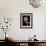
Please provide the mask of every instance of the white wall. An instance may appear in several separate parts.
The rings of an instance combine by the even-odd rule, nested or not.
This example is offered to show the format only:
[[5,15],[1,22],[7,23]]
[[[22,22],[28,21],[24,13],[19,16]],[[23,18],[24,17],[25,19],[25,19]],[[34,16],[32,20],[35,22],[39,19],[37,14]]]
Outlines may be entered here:
[[[30,5],[28,0],[0,0],[0,17],[4,17],[4,16],[8,17],[12,17],[13,18],[12,22],[13,20],[12,25],[10,31],[7,32],[11,34],[9,35],[13,35],[10,37],[14,37],[14,40],[16,37],[16,40],[26,40],[30,38],[28,37],[32,37],[35,33],[37,35],[37,39],[42,40],[46,40],[45,36],[46,38],[45,33],[46,35],[45,31],[46,33],[45,29],[46,30],[45,26],[46,28],[45,24],[45,20],[44,22],[46,13],[44,12],[46,12],[46,8],[43,8],[46,6],[39,8],[34,8]],[[20,13],[33,13],[33,28],[31,29],[20,29]],[[2,36],[0,36],[0,39],[2,39]],[[0,34],[3,35],[1,34],[2,32],[1,30]]]

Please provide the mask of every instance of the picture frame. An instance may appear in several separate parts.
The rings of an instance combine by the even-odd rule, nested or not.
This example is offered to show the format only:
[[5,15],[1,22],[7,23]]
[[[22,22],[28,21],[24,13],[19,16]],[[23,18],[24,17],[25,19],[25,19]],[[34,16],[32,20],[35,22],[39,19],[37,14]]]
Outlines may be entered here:
[[20,28],[28,28],[26,29],[30,28],[30,30],[33,26],[33,14],[31,13],[20,13]]

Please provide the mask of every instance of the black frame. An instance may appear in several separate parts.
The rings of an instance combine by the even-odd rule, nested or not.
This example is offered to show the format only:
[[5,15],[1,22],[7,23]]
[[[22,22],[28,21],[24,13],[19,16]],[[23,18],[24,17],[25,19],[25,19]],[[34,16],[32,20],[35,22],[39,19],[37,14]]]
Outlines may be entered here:
[[[26,29],[30,28],[30,30],[33,26],[33,14],[31,13],[20,13],[20,28],[28,28]],[[29,21],[29,18],[30,20],[29,24],[30,22],[30,27],[29,25],[27,26],[23,26],[22,22],[23,23],[24,23],[23,20],[25,19],[23,19],[26,15],[26,17]]]

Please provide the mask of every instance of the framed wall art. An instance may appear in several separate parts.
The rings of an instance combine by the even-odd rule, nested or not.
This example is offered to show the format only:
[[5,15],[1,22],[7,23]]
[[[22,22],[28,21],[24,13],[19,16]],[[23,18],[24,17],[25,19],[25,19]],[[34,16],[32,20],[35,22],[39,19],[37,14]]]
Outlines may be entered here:
[[20,13],[20,28],[32,28],[33,26],[33,14],[31,13]]

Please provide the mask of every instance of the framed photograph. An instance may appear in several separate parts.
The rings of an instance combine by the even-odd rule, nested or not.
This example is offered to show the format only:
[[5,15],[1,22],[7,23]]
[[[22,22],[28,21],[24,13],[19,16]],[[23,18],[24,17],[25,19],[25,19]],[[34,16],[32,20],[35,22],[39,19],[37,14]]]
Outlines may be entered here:
[[33,24],[33,14],[31,13],[20,13],[20,28],[32,28]]

